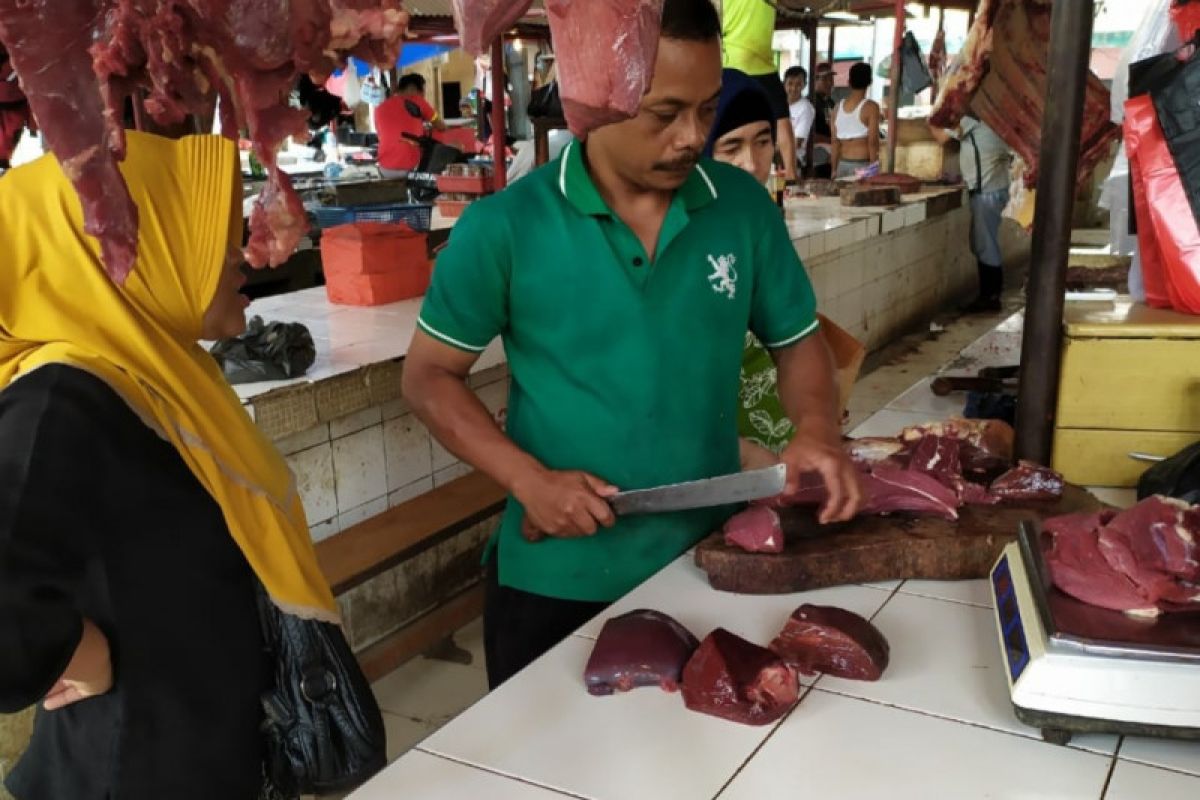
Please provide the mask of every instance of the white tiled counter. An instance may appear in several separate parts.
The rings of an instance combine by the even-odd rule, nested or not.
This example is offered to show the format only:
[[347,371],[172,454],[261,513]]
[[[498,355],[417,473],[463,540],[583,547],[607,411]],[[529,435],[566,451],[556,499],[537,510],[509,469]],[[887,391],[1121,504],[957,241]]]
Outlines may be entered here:
[[[571,797],[592,800],[755,800],[805,797],[853,800],[883,797],[918,800],[997,798],[1060,800],[1194,800],[1200,796],[1200,744],[1104,735],[1076,736],[1066,748],[1047,743],[1013,716],[987,581],[946,582],[915,580],[838,587],[786,595],[739,595],[713,590],[688,553],[679,558],[504,685],[440,729],[356,793],[351,800],[391,797]],[[891,643],[890,665],[878,683],[819,677],[805,680],[800,702],[779,723],[754,728],[687,711],[679,695],[648,688],[606,697],[589,696],[581,676],[604,619],[641,607],[669,613],[700,637],[719,625],[757,643],[768,644],[794,609],[805,602],[841,606],[871,619]],[[856,429],[854,435],[890,435],[905,425],[948,416],[960,409],[929,393],[927,378]],[[951,371],[1015,363],[1023,317],[1018,313],[963,351]],[[1129,503],[1128,494],[1104,500]]]

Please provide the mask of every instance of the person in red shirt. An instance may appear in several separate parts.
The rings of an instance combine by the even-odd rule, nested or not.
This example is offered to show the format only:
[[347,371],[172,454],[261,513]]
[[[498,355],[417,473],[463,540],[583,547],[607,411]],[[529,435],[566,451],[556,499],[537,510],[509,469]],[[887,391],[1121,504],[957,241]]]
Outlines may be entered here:
[[0,47],[0,170],[7,169],[24,130],[28,126],[33,133],[33,121],[27,100],[22,92],[4,47]]
[[445,123],[424,98],[425,79],[421,75],[409,74],[400,79],[397,93],[378,106],[375,112],[375,126],[379,139],[378,164],[385,176],[390,172],[415,170],[421,164],[421,150],[419,144],[410,137],[419,138],[425,136],[427,124],[436,130],[445,130]]

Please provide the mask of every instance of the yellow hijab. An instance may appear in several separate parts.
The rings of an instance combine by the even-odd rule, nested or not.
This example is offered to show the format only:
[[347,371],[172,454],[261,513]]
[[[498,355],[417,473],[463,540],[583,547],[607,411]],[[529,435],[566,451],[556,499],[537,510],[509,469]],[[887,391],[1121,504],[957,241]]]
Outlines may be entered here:
[[215,361],[197,344],[205,311],[214,296],[230,242],[241,233],[239,158],[234,144],[218,136],[191,136],[176,141],[130,131],[127,158],[120,166],[140,215],[137,264],[123,286],[114,285],[103,269],[98,241],[85,233],[80,201],[56,159],[49,155],[0,177],[0,389],[40,366],[55,363],[78,367],[105,381],[148,425],[177,449],[194,475],[222,509],[230,533],[277,606],[301,616],[337,621],[337,606],[317,564],[300,498],[285,461],[249,418]]

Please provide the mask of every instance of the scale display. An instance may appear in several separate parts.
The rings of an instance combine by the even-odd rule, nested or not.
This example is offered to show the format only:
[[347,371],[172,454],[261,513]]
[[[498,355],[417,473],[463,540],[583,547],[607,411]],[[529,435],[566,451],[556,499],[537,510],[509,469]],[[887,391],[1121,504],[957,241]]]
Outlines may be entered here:
[[991,574],[991,578],[996,611],[1011,679],[1015,682],[1029,663],[1029,650],[1019,611],[1007,554],[998,561]]

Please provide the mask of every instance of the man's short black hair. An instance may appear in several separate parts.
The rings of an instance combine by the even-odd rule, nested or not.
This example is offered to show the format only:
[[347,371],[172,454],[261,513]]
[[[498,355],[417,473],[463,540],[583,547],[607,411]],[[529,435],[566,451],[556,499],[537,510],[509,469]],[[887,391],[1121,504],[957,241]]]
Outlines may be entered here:
[[784,79],[786,80],[795,77],[801,78],[801,80],[806,82],[808,77],[807,70],[800,66],[792,66],[787,69],[784,74]]
[[849,84],[852,89],[860,90],[868,88],[871,84],[873,80],[873,75],[871,65],[865,62],[859,62],[852,66],[849,73]]
[[399,79],[398,86],[398,90],[402,92],[411,87],[416,89],[419,93],[424,93],[426,84],[425,78],[418,74],[411,73],[403,76]]
[[660,35],[665,38],[687,41],[709,41],[719,39],[721,35],[721,20],[711,0],[665,0],[662,12]]

